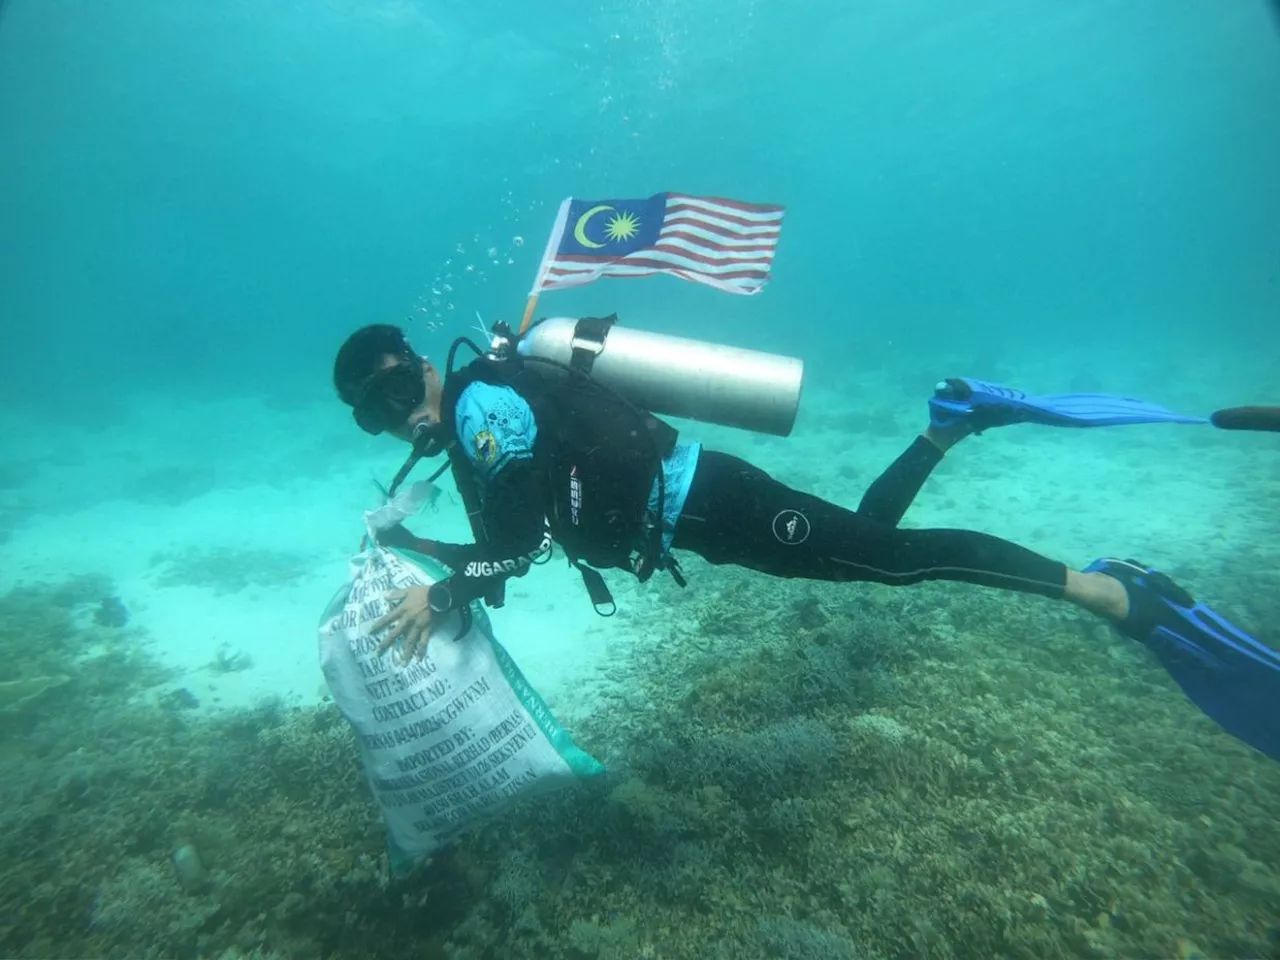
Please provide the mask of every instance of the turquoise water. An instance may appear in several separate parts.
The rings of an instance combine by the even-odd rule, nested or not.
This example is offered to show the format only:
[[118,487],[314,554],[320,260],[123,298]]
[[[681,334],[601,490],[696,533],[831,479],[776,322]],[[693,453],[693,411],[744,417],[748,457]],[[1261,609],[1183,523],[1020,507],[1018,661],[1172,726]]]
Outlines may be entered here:
[[[701,336],[733,323],[750,339],[811,354],[830,341],[851,347],[850,368],[920,356],[921,346],[1000,340],[1018,349],[1057,348],[1086,336],[1225,346],[1275,334],[1275,253],[1280,247],[1280,112],[1274,109],[1280,61],[1266,3],[1181,0],[1039,6],[984,1],[952,14],[927,3],[638,3],[634,4],[300,3],[269,9],[246,3],[113,2],[55,7],[9,0],[0,42],[0,109],[5,131],[3,257],[6,358],[30,354],[51,322],[68,334],[63,360],[70,375],[89,366],[114,389],[138,379],[251,390],[304,391],[321,379],[334,345],[355,323],[406,314],[449,259],[478,267],[455,286],[455,313],[511,316],[519,311],[556,204],[566,195],[645,196],[664,188],[786,203],[790,214],[770,295],[746,304],[658,280],[633,289],[598,288],[554,305],[626,310],[670,302]],[[31,389],[33,364],[17,363],[6,389]]]
[[[1132,392],[1195,414],[1242,403],[1280,403],[1280,18],[1264,0],[1081,0],[1072,4],[639,0],[635,2],[0,0],[0,574],[5,681],[51,681],[37,700],[0,706],[5,811],[0,954],[33,957],[705,957],[1280,956],[1280,774],[1198,715],[1141,651],[1078,615],[943,585],[908,591],[774,583],[694,562],[692,588],[618,586],[620,617],[597,623],[563,569],[538,571],[494,617],[495,630],[575,738],[613,771],[595,791],[488,826],[407,885],[386,887],[379,860],[385,843],[347,731],[319,690],[314,620],[343,579],[364,510],[403,452],[359,434],[331,393],[333,351],[357,325],[398,322],[435,358],[480,318],[518,320],[560,200],[677,191],[787,206],[772,282],[760,297],[735,297],[663,276],[544,295],[542,313],[619,315],[633,326],[803,357],[809,373],[796,436],[785,440],[684,423],[681,431],[848,506],[923,424],[925,397],[939,377],[971,374],[1033,389]],[[965,447],[926,488],[907,524],[983,528],[1079,565],[1108,550],[1157,562],[1261,636],[1280,637],[1280,452],[1273,437],[1160,428],[1111,433],[1008,432]],[[740,772],[768,749],[797,759],[796,791],[762,786]],[[192,892],[175,880],[171,856],[192,844],[212,879]],[[431,529],[467,536],[452,491]],[[109,595],[130,611],[123,628],[94,618]]]

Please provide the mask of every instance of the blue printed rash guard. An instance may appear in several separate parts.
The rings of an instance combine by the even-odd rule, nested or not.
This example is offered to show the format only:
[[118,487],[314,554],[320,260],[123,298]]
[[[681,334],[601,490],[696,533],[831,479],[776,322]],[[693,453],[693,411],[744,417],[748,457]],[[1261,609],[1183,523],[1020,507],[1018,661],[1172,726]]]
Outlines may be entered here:
[[[405,546],[441,560],[455,572],[431,589],[431,607],[439,612],[464,605],[481,596],[498,581],[527,573],[532,563],[552,549],[552,536],[542,505],[545,501],[541,478],[532,467],[533,447],[538,431],[531,406],[511,387],[475,382],[464,390],[457,401],[455,423],[459,444],[478,475],[484,528],[490,541],[486,544],[451,544],[415,538],[401,527],[386,532],[381,540],[392,546]],[[662,553],[668,552],[693,478],[701,444],[679,444],[663,462],[665,493]],[[654,523],[659,493],[656,479],[649,499],[649,523]]]

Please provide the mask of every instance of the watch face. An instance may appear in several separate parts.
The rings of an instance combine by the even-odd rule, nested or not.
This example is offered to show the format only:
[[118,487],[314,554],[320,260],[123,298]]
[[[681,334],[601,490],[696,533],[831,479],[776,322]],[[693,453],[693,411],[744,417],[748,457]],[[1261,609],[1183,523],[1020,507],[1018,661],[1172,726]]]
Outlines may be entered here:
[[450,607],[452,598],[449,589],[441,584],[435,584],[429,589],[428,596],[429,607],[435,612],[442,612],[447,611]]

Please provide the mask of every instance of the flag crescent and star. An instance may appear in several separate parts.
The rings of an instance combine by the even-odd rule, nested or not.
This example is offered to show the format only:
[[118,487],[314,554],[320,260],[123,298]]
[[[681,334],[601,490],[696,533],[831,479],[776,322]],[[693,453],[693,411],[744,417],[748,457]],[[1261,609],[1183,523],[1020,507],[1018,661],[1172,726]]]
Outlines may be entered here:
[[616,210],[611,205],[601,204],[592,207],[579,217],[574,228],[574,237],[582,246],[590,248],[602,248],[605,244],[592,241],[586,235],[586,228],[592,217],[599,213]]
[[[612,204],[595,204],[577,217],[573,232],[574,239],[586,249],[600,249],[612,242],[624,242],[633,238],[638,231],[639,223],[635,213],[631,211],[620,212]],[[604,222],[605,242],[596,242],[587,235],[587,229],[593,218],[606,211],[615,214]]]

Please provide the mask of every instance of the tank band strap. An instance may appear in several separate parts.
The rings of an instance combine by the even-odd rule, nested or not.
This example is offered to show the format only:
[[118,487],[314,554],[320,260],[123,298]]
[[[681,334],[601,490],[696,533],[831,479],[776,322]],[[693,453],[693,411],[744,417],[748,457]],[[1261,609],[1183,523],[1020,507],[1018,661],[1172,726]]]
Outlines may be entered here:
[[571,346],[570,367],[584,375],[589,375],[597,357],[603,352],[609,329],[617,320],[616,313],[605,317],[592,317],[580,318],[575,325]]

